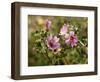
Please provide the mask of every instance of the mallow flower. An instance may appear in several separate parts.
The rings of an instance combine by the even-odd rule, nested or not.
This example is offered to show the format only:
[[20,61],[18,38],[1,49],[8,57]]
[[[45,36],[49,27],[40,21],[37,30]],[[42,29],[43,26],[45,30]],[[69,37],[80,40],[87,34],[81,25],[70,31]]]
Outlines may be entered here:
[[47,46],[48,48],[52,50],[56,50],[60,48],[59,38],[56,37],[58,36],[53,36],[51,35],[47,37],[47,42],[46,40]]
[[71,45],[71,47],[72,47],[76,46],[78,42],[78,38],[77,37],[73,31],[72,31],[68,34],[70,35],[66,38],[65,43],[69,45]]
[[50,30],[51,26],[51,22],[52,23],[49,19],[46,19],[45,22],[45,26],[47,31]]
[[65,23],[60,30],[60,35],[64,35],[65,36],[67,32],[68,28],[68,27]]

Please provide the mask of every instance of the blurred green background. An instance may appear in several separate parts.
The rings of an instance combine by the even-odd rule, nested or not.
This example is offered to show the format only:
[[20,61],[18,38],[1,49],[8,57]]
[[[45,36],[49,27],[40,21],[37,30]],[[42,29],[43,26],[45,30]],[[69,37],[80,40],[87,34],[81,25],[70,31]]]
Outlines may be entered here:
[[[88,45],[88,35],[87,31],[88,25],[88,18],[86,17],[73,17],[57,16],[42,16],[28,15],[28,66],[39,66],[56,65],[64,65],[81,64],[87,64],[88,62],[88,53],[87,55],[88,49],[87,51]],[[43,40],[41,40],[44,36],[41,35],[43,31],[40,30],[45,30],[45,26],[44,23],[46,19],[48,19],[52,21],[52,24],[50,32],[51,34],[56,35],[58,34],[63,24],[67,24],[69,25],[68,30],[73,31],[75,32],[77,36],[79,41],[76,47],[70,48],[72,47],[68,47],[65,51],[64,49],[64,53],[62,53],[62,56],[56,56],[54,57],[53,53],[49,53],[49,50],[48,52],[48,56],[50,59],[52,63],[50,63],[48,59],[44,56],[46,55],[41,52],[43,52],[43,48],[45,48],[42,43],[41,41]],[[39,46],[36,48],[38,48],[36,52],[35,50],[36,46]],[[37,44],[36,42],[37,40]]]

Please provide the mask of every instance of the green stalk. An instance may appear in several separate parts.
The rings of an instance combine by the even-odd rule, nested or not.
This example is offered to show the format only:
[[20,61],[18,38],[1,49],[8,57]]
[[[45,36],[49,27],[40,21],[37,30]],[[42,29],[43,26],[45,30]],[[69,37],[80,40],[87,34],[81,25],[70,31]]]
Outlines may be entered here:
[[79,39],[79,43],[83,46],[85,46],[85,44],[81,41]]

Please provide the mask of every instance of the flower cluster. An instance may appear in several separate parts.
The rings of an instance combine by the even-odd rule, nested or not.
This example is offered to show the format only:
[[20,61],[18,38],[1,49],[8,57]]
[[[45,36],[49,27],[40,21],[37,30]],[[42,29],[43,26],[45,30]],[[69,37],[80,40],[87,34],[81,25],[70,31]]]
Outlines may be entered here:
[[[57,34],[61,36],[59,37],[57,37],[57,35],[52,36],[54,35],[49,35],[47,38],[46,43],[48,48],[52,50],[56,50],[62,47],[59,41],[61,38],[62,37],[64,37],[64,40],[66,45],[70,45],[72,47],[76,46],[78,42],[78,40],[77,36],[74,31],[70,31],[69,33],[68,29],[68,25],[66,24],[64,24],[60,30],[61,31]],[[45,23],[46,30],[50,30],[51,28],[51,21],[47,19]]]
[[88,64],[88,38],[87,34],[88,22],[87,18],[83,17],[64,17],[56,16],[52,17],[48,16],[30,16],[29,21],[30,21],[28,25],[29,26],[28,35],[28,65],[31,66],[39,66],[56,65],[65,65],[82,64]]

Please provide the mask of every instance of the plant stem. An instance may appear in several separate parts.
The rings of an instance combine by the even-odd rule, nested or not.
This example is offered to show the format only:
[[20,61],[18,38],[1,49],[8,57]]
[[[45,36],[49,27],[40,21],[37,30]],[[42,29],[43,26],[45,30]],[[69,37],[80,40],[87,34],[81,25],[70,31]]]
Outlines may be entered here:
[[79,43],[83,46],[85,46],[85,44],[81,41],[79,39]]
[[47,46],[45,44],[45,40],[43,38],[43,42],[46,47],[45,52],[46,50],[46,54],[45,55],[49,61],[50,62],[52,63],[52,61],[48,55]]
[[51,62],[52,62],[49,56],[48,57],[48,53],[46,49],[46,55],[50,63]]

